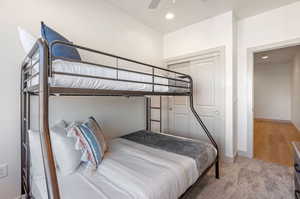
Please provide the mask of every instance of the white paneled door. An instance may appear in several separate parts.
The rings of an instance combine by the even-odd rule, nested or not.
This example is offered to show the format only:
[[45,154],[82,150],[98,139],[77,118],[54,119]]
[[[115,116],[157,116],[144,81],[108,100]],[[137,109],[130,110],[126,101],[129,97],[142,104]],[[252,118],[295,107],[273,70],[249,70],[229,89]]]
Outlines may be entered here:
[[[220,56],[217,54],[207,57],[199,57],[199,59],[180,64],[169,66],[170,69],[191,75],[194,82],[194,106],[199,115],[215,139],[218,144],[222,155],[224,151],[225,140],[224,136],[225,128],[225,118],[224,107],[225,101],[224,70],[224,66],[220,61]],[[170,133],[181,136],[200,139],[208,140],[203,130],[190,110],[189,103],[189,97],[176,96],[174,97],[169,97],[168,107],[169,119],[169,129]]]

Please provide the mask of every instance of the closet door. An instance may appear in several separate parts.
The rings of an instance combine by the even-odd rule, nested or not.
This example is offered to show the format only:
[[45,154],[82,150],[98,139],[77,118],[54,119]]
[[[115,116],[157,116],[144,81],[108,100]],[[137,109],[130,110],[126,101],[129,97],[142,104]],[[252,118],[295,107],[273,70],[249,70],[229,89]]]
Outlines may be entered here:
[[[189,74],[192,76],[194,83],[194,106],[197,112],[217,142],[221,149],[221,151],[224,151],[225,114],[224,113],[225,96],[224,77],[224,68],[220,61],[220,56],[218,55],[211,56],[197,59],[184,64],[171,66],[170,69]],[[173,134],[186,137],[207,140],[208,138],[190,110],[189,103],[189,97],[174,96],[176,97],[169,97],[169,131]]]
[[[168,104],[169,127],[169,131],[173,134],[180,136],[186,137],[190,137],[190,125],[189,123],[190,119],[190,115],[191,116],[188,108],[188,102],[189,98],[185,96],[172,96],[167,99],[169,99]],[[191,63],[187,62],[186,63],[169,66],[169,70],[170,69],[174,71],[186,74],[190,74],[190,64]]]

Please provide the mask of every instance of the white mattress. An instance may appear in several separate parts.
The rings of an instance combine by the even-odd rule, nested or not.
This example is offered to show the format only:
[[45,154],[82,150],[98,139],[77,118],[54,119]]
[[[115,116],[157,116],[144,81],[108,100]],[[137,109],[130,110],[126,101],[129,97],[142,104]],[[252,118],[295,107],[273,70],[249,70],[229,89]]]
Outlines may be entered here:
[[[90,78],[74,76],[61,75],[55,74],[53,77],[49,79],[50,85],[54,87],[80,88],[97,89],[120,90],[143,91],[152,91],[152,84],[134,83],[119,81]],[[112,78],[117,78],[121,79],[137,81],[146,82],[152,83],[152,76],[123,71],[119,71],[117,76],[117,71],[113,69],[106,68],[93,65],[75,62],[60,60],[55,60],[52,64],[52,70],[56,72],[61,72],[78,74],[94,76]],[[184,92],[185,89],[181,88],[177,88],[166,86],[159,86],[155,85],[154,88],[155,92]],[[154,80],[155,83],[164,84],[168,85],[169,81],[167,79],[159,77],[155,77]],[[39,80],[39,76],[35,76],[30,82],[30,86],[37,85]]]
[[[76,173],[63,177],[59,177],[61,195],[63,199],[80,199],[84,198],[95,199],[115,199],[119,198],[126,199],[175,199],[179,197],[196,181],[199,176],[196,163],[192,158],[152,148],[124,139],[119,138],[112,140],[109,144],[109,150],[97,171],[81,168]],[[32,191],[36,199],[47,199],[47,194],[44,178],[37,178],[33,180]]]

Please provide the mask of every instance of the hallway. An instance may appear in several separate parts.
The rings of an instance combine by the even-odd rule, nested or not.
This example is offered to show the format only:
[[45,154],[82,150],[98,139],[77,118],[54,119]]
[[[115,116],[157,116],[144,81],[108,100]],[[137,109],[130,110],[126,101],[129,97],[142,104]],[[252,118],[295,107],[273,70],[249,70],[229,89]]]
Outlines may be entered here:
[[288,166],[293,166],[293,154],[291,142],[294,141],[300,141],[300,132],[298,132],[294,125],[290,123],[283,123],[270,121],[260,120],[255,120],[254,125],[254,158],[257,159]]

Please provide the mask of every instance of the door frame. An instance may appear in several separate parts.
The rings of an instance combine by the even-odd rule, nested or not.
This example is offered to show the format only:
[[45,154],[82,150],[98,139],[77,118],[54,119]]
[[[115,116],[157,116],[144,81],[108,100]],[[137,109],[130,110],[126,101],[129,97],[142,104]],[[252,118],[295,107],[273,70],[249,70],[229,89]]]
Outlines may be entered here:
[[221,46],[219,47],[213,48],[196,52],[192,53],[185,54],[180,56],[173,57],[165,59],[164,60],[164,65],[167,69],[168,65],[178,64],[181,63],[188,62],[196,60],[203,58],[207,58],[212,57],[219,55],[220,57],[220,61],[222,64],[224,68],[225,66],[225,46]]
[[300,38],[295,38],[297,39],[283,41],[275,43],[248,48],[247,51],[247,101],[246,105],[247,111],[247,151],[244,155],[250,158],[254,158],[254,111],[253,113],[254,107],[254,54],[257,53],[270,50],[281,48],[291,47],[296,45],[300,45]]
[[[220,57],[219,61],[220,65],[223,69],[224,75],[223,83],[224,87],[227,79],[226,74],[226,60],[225,58],[226,46],[219,46],[219,47],[203,50],[196,52],[174,57],[168,58],[164,60],[164,65],[166,69],[168,66],[187,62],[191,62],[197,60],[206,59],[218,56]],[[227,135],[225,123],[226,121],[226,105],[227,107],[226,100],[226,88],[224,91],[224,105],[223,109],[224,113],[224,119],[222,123],[222,124],[224,131],[224,147],[226,150],[228,143],[226,143],[226,133]],[[166,120],[168,121],[163,121],[168,125],[166,125],[169,129],[169,115],[168,113]],[[167,114],[168,110],[169,104],[167,104]],[[224,155],[226,155],[226,151],[224,151]]]

